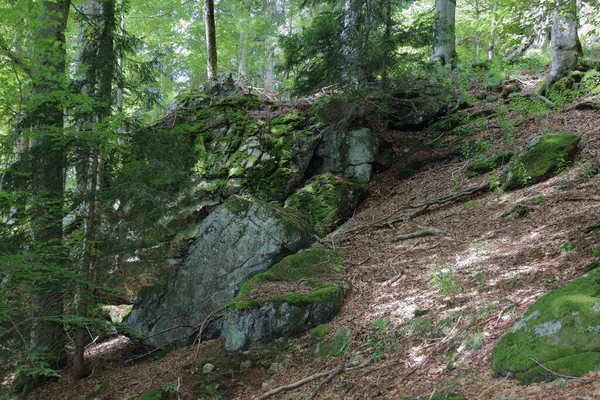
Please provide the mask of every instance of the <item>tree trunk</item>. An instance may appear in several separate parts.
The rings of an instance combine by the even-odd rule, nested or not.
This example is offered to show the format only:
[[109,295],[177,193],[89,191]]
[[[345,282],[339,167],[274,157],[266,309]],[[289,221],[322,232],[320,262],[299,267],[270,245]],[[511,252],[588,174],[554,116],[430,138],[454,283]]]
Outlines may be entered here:
[[[34,66],[31,72],[32,87],[31,94],[32,105],[24,123],[32,137],[30,148],[33,164],[31,180],[32,186],[32,198],[35,202],[31,221],[32,248],[35,252],[36,258],[33,264],[33,272],[43,279],[32,290],[32,309],[34,321],[31,333],[31,347],[30,362],[36,367],[45,367],[58,368],[66,361],[65,336],[60,318],[63,314],[64,283],[60,273],[64,268],[62,223],[65,168],[66,162],[63,135],[63,125],[64,113],[62,103],[66,79],[65,73],[66,67],[65,32],[71,2],[67,0],[58,1],[43,1],[40,5],[39,26],[33,33],[34,54],[33,58]],[[39,377],[32,377],[28,390],[39,384]]]
[[343,72],[343,79],[347,85],[359,86],[361,72],[359,66],[359,55],[358,40],[357,36],[359,31],[362,20],[362,0],[345,0],[344,7],[344,28],[342,32],[342,39],[343,45],[342,52],[345,60],[344,64],[345,68]]
[[[87,21],[92,24],[90,35],[80,34],[80,44],[83,49],[80,57],[79,66],[83,71],[81,92],[95,100],[91,111],[80,116],[81,132],[91,131],[90,126],[95,123],[101,124],[106,117],[110,115],[113,102],[112,94],[119,58],[115,51],[115,39],[119,25],[116,14],[116,0],[89,0],[86,9]],[[101,154],[102,138],[93,132],[91,137],[82,137],[76,174],[78,192],[82,199],[79,210],[83,220],[83,235],[82,250],[78,260],[78,269],[79,281],[76,287],[74,302],[75,310],[79,317],[85,318],[89,316],[88,304],[91,300],[88,286],[89,282],[95,283],[96,279],[94,249],[101,219],[98,210],[97,202],[102,162]],[[90,375],[91,369],[84,363],[84,355],[87,333],[86,326],[80,326],[75,330],[74,337],[75,346],[73,361],[73,376],[77,379]]]
[[553,15],[553,21],[551,35],[551,46],[552,66],[549,75],[537,90],[540,94],[544,95],[553,84],[573,71],[577,69],[582,53],[582,49],[577,30],[578,22],[577,9],[576,0],[557,0],[555,9]]
[[214,7],[214,0],[204,0],[204,19],[206,31],[207,60],[207,69],[208,79],[214,79],[217,75],[217,58],[216,35],[215,30]]
[[491,24],[490,35],[490,39],[488,47],[488,59],[489,61],[493,61],[495,57],[495,47],[496,25],[496,15],[498,7],[498,1],[495,1],[493,11]]
[[241,30],[239,42],[240,48],[240,53],[238,67],[238,79],[243,77],[248,79],[248,45],[246,23],[244,22],[240,28]]
[[455,16],[456,0],[436,0],[435,7],[435,15],[434,38],[432,62],[436,63],[440,63],[444,66],[452,66],[456,56],[455,43]]

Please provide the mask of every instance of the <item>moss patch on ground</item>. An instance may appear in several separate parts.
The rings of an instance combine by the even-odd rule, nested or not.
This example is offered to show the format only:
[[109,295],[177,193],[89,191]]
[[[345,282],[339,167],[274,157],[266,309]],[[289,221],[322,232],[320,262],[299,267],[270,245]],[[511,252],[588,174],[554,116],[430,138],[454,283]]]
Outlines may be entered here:
[[597,369],[600,365],[600,280],[600,269],[594,269],[563,287],[548,293],[534,303],[524,316],[503,336],[493,351],[492,367],[495,372],[502,376],[513,373],[523,384],[556,379],[557,376],[540,367],[539,363],[556,373],[573,376],[581,376],[590,371]]
[[567,134],[549,134],[537,137],[531,142],[520,152],[512,158],[503,177],[502,187],[504,190],[517,188],[526,186],[540,182],[550,177],[573,158],[575,152],[578,144],[581,138],[579,136]]
[[310,179],[303,188],[288,198],[285,202],[284,208],[296,211],[303,216],[316,235],[322,237],[326,235],[352,215],[358,203],[366,195],[366,190],[360,185],[352,183],[331,174],[323,174]]

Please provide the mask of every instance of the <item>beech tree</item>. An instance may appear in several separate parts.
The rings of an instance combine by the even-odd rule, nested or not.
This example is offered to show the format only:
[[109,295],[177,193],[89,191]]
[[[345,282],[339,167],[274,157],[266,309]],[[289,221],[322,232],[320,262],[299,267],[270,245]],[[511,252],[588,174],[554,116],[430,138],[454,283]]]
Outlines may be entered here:
[[436,63],[440,63],[445,66],[451,66],[455,60],[456,56],[455,16],[456,4],[456,0],[436,0],[435,7],[435,20],[432,62]]
[[557,0],[552,15],[551,46],[552,66],[549,74],[545,81],[538,87],[538,92],[543,95],[553,84],[573,71],[577,70],[582,53],[582,48],[578,33],[578,26],[577,5],[576,0]]

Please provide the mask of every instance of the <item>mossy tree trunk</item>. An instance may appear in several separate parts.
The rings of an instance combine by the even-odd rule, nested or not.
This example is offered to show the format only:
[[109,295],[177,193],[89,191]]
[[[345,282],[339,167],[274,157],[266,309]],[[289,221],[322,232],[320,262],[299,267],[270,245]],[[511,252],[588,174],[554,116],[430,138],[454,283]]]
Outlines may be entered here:
[[556,82],[578,68],[582,53],[581,43],[578,36],[578,20],[576,0],[557,0],[555,8],[553,12],[553,20],[551,32],[551,47],[552,65],[551,70],[547,78],[540,85],[536,91],[543,96],[551,86]]

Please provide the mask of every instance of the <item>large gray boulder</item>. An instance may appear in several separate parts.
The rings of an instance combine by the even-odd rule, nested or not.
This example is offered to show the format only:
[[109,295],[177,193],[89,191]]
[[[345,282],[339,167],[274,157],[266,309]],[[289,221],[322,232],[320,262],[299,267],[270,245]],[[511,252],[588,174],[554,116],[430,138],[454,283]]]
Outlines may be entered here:
[[221,338],[225,351],[238,351],[259,344],[265,344],[279,337],[287,337],[299,334],[331,320],[341,310],[349,284],[337,280],[342,270],[342,259],[333,251],[321,248],[312,248],[287,257],[267,271],[253,277],[243,285],[238,296],[233,299],[228,308],[221,332]]
[[126,322],[132,330],[140,335],[144,344],[153,347],[157,347],[172,343],[185,344],[190,336],[210,313],[227,305],[245,281],[257,274],[265,271],[287,255],[291,254],[308,245],[309,241],[308,231],[291,212],[263,202],[253,202],[233,195],[222,205],[216,208],[202,223],[188,254],[181,267],[165,286],[156,286],[144,289],[138,296],[134,307]]
[[330,173],[354,180],[361,183],[366,183],[370,180],[373,169],[373,164],[376,160],[380,143],[380,138],[377,133],[367,128],[360,128],[349,131],[332,131],[326,134],[316,150],[317,162],[319,163],[316,174]]

